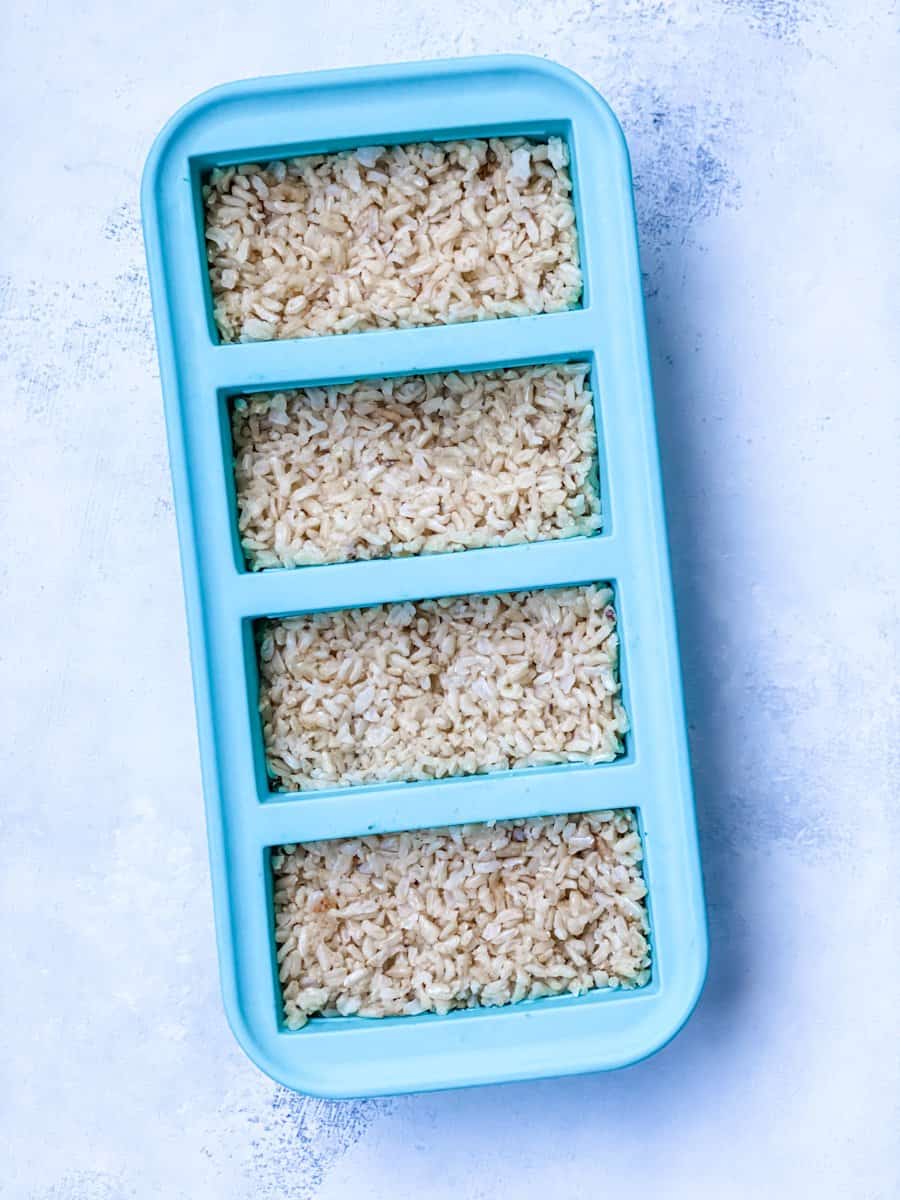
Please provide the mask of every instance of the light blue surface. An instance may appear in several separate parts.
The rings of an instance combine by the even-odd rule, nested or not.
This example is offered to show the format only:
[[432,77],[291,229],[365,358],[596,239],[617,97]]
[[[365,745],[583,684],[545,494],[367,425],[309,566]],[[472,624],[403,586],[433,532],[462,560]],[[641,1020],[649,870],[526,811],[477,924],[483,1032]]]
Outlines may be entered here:
[[[324,1096],[366,1096],[607,1069],[634,1062],[658,1049],[681,1027],[697,1000],[706,969],[706,933],[662,506],[628,157],[619,125],[598,94],[573,73],[534,58],[496,57],[256,80],[213,90],[183,108],[160,135],[147,162],[142,202],[189,618],[223,994],[231,1026],[246,1052],[274,1078],[297,1090]],[[278,843],[471,821],[625,806],[639,810],[652,925],[653,978],[645,988],[537,1001],[508,1008],[394,1019],[314,1021],[295,1034],[282,1029],[272,940],[267,848]],[[361,144],[520,133],[567,136],[572,154],[585,286],[583,307],[566,313],[430,328],[242,345],[218,345],[211,317],[198,200],[198,177],[209,165],[282,157]],[[604,528],[598,536],[506,548],[250,574],[244,569],[234,523],[227,407],[233,393],[423,371],[479,369],[551,360],[589,361],[602,446]],[[619,614],[625,699],[632,725],[626,755],[612,765],[537,769],[466,779],[276,796],[268,792],[257,716],[252,621],[261,616],[466,593],[575,584],[611,580]]]
[[[894,2],[850,6],[843,0],[539,0],[293,3],[237,0],[161,0],[152,6],[88,0],[77,7],[15,0],[4,8],[0,49],[6,157],[18,175],[2,193],[0,233],[0,527],[4,550],[0,671],[4,679],[0,1028],[0,1195],[5,1200],[375,1200],[595,1199],[639,1191],[668,1200],[893,1200],[900,1195],[900,1060],[895,1056],[900,934],[900,760],[896,754],[900,631],[897,284],[890,273],[900,211],[900,39]],[[221,1005],[181,572],[138,201],[142,168],[159,129],[184,101],[224,79],[507,50],[547,55],[572,67],[605,95],[625,130],[633,167],[646,309],[710,934],[710,976],[688,1025],[664,1050],[632,1068],[584,1076],[355,1102],[312,1099],[281,1087],[252,1065],[231,1034]]]

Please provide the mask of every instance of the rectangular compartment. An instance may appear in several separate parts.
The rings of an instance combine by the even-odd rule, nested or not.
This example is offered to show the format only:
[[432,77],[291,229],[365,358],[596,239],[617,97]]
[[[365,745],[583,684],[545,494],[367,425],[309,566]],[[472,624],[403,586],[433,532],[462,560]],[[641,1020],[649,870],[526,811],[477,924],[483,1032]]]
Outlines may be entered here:
[[[186,106],[159,136],[145,170],[142,201],[188,611],[224,1002],[234,1032],[253,1060],[281,1083],[328,1097],[383,1094],[612,1068],[631,1063],[659,1048],[679,1029],[696,1002],[706,969],[706,934],[646,347],[629,167],[622,134],[605,103],[577,76],[538,59],[502,57],[251,81],[215,90]],[[281,1025],[271,930],[271,846],[613,808],[637,812],[652,919],[652,979],[631,992],[608,989],[498,1008],[383,1019],[314,1020],[295,1035]],[[357,334],[219,345],[203,250],[201,179],[214,166],[338,151],[358,146],[552,134],[565,139],[570,151],[583,286],[581,308],[539,315]],[[631,724],[626,753],[612,763],[538,767],[414,783],[382,782],[274,796],[266,788],[252,625],[271,616],[586,584],[612,579],[623,640],[622,689]],[[599,437],[605,523],[598,535],[285,570],[247,571],[238,539],[228,407],[235,396],[355,380],[577,361],[589,364]]]
[[[345,338],[350,361],[359,364],[352,376],[343,371],[322,372],[308,367],[298,375],[296,356],[289,351],[287,368],[267,370],[265,387],[255,379],[243,386],[219,386],[217,390],[220,456],[206,465],[206,474],[222,474],[221,494],[227,506],[219,514],[228,521],[226,533],[235,570],[265,576],[296,569],[341,572],[346,563],[367,562],[382,567],[376,554],[372,559],[348,559],[319,563],[299,563],[294,567],[268,566],[254,569],[241,540],[242,511],[235,472],[234,404],[258,397],[348,388],[356,384],[380,386],[384,380],[399,385],[403,380],[455,374],[464,379],[543,370],[584,371],[583,391],[590,394],[593,407],[594,461],[591,465],[589,484],[600,523],[597,530],[567,533],[565,539],[539,536],[537,541],[505,542],[508,553],[515,555],[528,546],[561,540],[571,542],[573,561],[578,558],[577,545],[585,538],[607,538],[615,531],[616,509],[615,481],[608,470],[604,429],[606,418],[599,365],[591,351],[548,353],[542,356],[502,354],[499,346],[490,347],[490,353],[472,361],[457,351],[448,357],[442,350],[426,358],[425,365],[412,374],[401,370],[379,371],[378,365],[392,358],[404,333],[394,332],[379,341],[388,354],[374,358],[360,345],[361,337]],[[483,560],[483,551],[493,547],[475,546],[452,550],[474,564]],[[322,342],[305,341],[300,362],[313,358]],[[282,344],[275,342],[266,344],[267,355],[280,355]],[[384,557],[413,558],[421,556],[396,552]],[[409,331],[416,336],[427,336],[430,330]],[[446,552],[426,550],[422,556]],[[280,596],[282,588],[276,582],[274,592]],[[238,346],[236,354],[253,348]],[[400,353],[406,357],[401,341]],[[340,364],[346,366],[346,354]]]
[[215,323],[223,343],[317,336],[562,311],[580,304],[582,285],[567,144],[561,136],[551,135],[546,139],[515,137],[364,146],[276,160],[214,167],[202,177],[204,229]]
[[306,614],[258,622],[256,637],[260,679],[259,702],[267,769],[273,791],[292,792],[392,782],[416,782],[554,765],[610,762],[622,753],[627,721],[619,680],[619,634],[611,587],[604,583],[579,587],[457,597]]
[[286,1027],[298,1031],[312,1018],[383,1018],[528,1003],[551,996],[577,996],[602,988],[646,986],[651,974],[649,927],[637,815],[626,809],[320,841],[272,849],[274,946]]
[[254,570],[444,552],[594,534],[602,524],[597,432],[589,363],[559,363],[470,372],[451,372],[335,383],[322,387],[235,396],[228,407],[234,462],[237,519],[244,560]]

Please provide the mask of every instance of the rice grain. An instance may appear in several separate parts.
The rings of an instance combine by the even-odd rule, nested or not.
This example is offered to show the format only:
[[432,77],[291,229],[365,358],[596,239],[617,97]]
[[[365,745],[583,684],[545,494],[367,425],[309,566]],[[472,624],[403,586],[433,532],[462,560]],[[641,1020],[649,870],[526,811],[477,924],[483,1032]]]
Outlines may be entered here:
[[331,840],[277,848],[272,853],[276,945],[285,1021],[289,1029],[300,1029],[312,1015],[378,1017],[500,1005],[564,993],[579,995],[598,987],[639,987],[650,979],[650,954],[641,847],[633,812],[620,810]]
[[254,570],[502,545],[594,533],[602,524],[593,405],[586,364],[557,364],[464,374],[452,373],[366,381],[236,399],[232,420],[239,530],[247,564]]
[[203,189],[207,254],[215,320],[223,343],[302,337],[560,311],[578,304],[582,286],[566,143],[554,136],[544,143],[512,138],[372,147],[261,164],[212,169]]
[[269,776],[278,790],[306,790],[388,781],[432,779],[559,763],[591,763],[611,760],[621,753],[628,720],[619,695],[617,620],[609,586],[588,586],[491,595],[478,595],[332,611],[264,621],[259,626],[260,711]]

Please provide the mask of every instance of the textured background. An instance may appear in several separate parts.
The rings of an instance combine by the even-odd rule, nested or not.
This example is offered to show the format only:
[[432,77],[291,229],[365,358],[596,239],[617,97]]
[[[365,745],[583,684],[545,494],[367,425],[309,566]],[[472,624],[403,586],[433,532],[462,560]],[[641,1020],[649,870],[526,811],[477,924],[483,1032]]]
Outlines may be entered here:
[[[900,1068],[897,1051],[898,967],[898,512],[898,14],[896,4],[837,0],[473,0],[280,2],[18,2],[0,16],[0,90],[5,129],[0,234],[0,518],[2,522],[3,842],[0,1002],[0,1195],[18,1200],[334,1200],[422,1195],[434,1200],[622,1194],[629,1183],[661,1197],[896,1199],[900,1194]],[[710,982],[689,1027],[659,1056],[617,1075],[344,1105],[304,1100],[275,1086],[245,1059],[228,1033],[219,1000],[181,585],[137,203],[140,170],[155,131],[181,102],[212,84],[246,75],[504,50],[550,55],[598,85],[621,117],[632,151],[712,939]]]

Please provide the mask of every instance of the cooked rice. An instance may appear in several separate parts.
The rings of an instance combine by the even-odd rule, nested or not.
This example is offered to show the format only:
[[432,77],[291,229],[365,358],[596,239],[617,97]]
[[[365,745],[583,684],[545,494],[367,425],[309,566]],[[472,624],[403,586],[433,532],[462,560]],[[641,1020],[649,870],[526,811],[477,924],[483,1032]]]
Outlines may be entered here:
[[239,529],[247,563],[254,569],[447,551],[593,533],[601,524],[593,402],[584,365],[574,364],[376,380],[240,398],[235,402],[232,419]]
[[421,780],[556,763],[609,761],[621,752],[627,718],[619,697],[618,641],[611,589],[604,584],[483,596],[469,596],[324,612],[260,623],[260,709],[269,774],[279,790],[302,790],[394,780]]
[[204,187],[207,250],[215,319],[223,342],[252,341],[453,322],[558,311],[578,304],[582,285],[566,142],[559,138],[536,142],[518,138],[368,147],[338,153],[214,169]]
[[596,988],[641,986],[650,979],[650,955],[641,845],[633,812],[622,810],[323,841],[275,849],[272,854],[276,940],[285,1022],[289,1029],[300,1029],[313,1014],[377,1017],[506,1004],[561,993],[580,994]]

